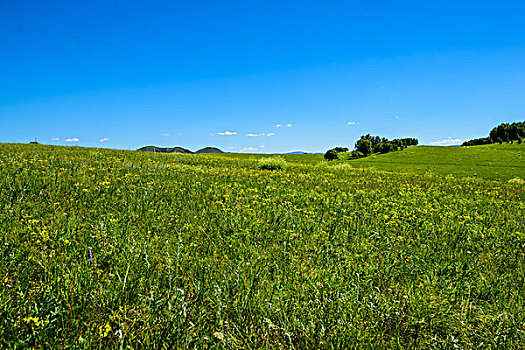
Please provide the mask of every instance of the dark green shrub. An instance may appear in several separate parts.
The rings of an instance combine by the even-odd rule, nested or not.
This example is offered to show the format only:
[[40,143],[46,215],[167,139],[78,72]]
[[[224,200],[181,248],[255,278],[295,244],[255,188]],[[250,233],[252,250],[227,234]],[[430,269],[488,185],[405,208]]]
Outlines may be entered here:
[[335,149],[330,149],[324,154],[324,158],[327,160],[331,161],[332,160],[339,159],[337,152]]
[[362,152],[358,151],[352,151],[351,154],[350,159],[357,159],[365,157],[365,156]]

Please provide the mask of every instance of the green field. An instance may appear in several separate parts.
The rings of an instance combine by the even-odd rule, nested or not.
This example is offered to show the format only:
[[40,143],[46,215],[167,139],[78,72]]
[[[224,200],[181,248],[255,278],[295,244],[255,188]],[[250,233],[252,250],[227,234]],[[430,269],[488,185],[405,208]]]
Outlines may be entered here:
[[353,167],[364,167],[392,171],[425,173],[427,172],[439,175],[466,176],[477,176],[489,179],[496,179],[509,180],[515,178],[525,179],[525,144],[496,144],[479,146],[463,147],[421,146],[410,147],[400,152],[393,152],[349,161]]
[[228,158],[235,159],[254,160],[258,160],[264,157],[276,157],[285,159],[287,162],[296,163],[310,164],[319,163],[325,161],[323,155],[324,154],[277,154],[273,155],[269,154],[261,154],[239,153],[217,153],[213,154],[208,154],[212,157]]
[[[405,150],[386,154],[375,154],[371,156],[355,160],[349,159],[350,154],[339,154],[340,160],[330,162],[326,165],[337,166],[343,163],[357,169],[362,168],[423,174],[428,173],[438,175],[462,177],[479,177],[496,180],[525,179],[525,144],[511,143],[464,147],[422,146],[409,147]],[[272,157],[281,157],[288,162],[311,164],[326,162],[321,154],[280,154]],[[223,154],[210,154],[210,156],[257,160],[271,155],[231,153]]]
[[[161,154],[54,146],[0,144],[0,257],[0,348],[256,348],[524,348],[525,341],[525,184],[507,179],[522,177],[515,156],[507,157],[505,151],[524,152],[516,145],[495,146],[485,160],[466,156],[451,177],[441,164],[409,165],[398,157],[420,160],[427,147],[409,148],[401,152],[355,161],[323,162],[322,156],[287,157],[287,166],[281,171],[259,170],[259,156]],[[484,168],[500,168],[508,166],[494,177]],[[483,145],[471,151],[483,154]]]

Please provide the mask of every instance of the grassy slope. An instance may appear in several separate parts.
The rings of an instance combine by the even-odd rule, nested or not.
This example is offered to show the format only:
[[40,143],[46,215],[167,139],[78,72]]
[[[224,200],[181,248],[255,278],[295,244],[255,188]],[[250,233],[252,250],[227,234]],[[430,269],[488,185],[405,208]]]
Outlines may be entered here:
[[[520,145],[516,144],[489,145],[465,147],[421,146],[408,148],[400,152],[395,152],[383,155],[381,154],[357,160],[346,160],[347,154],[339,155],[345,163],[355,168],[373,168],[381,170],[398,172],[433,173],[437,175],[470,176],[496,180],[496,179],[507,180],[514,178],[525,179],[525,144]],[[325,161],[322,154],[278,155],[250,154],[228,153],[224,154],[212,155],[237,159],[250,159],[255,160],[265,157],[283,157],[287,162],[312,164]],[[341,165],[342,161],[333,161],[331,165]]]
[[368,168],[372,167],[380,170],[424,173],[429,172],[439,175],[470,176],[477,176],[489,179],[499,179],[506,180],[525,177],[525,144],[498,144],[481,146],[463,147],[421,146],[408,148],[400,152],[396,152],[383,155],[378,155],[348,162],[354,167],[361,168]]

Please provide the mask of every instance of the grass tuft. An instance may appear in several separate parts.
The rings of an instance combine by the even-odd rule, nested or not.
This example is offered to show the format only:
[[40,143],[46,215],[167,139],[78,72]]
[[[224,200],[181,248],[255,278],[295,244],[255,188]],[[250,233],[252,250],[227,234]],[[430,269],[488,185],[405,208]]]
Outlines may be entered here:
[[285,159],[281,157],[277,156],[278,157],[267,157],[259,159],[258,164],[258,168],[264,170],[283,170],[286,168],[287,164]]

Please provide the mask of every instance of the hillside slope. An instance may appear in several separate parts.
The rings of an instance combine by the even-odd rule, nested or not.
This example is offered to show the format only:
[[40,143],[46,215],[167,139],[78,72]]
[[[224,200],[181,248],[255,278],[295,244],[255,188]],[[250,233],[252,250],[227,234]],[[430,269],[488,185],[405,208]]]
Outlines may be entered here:
[[205,147],[203,148],[198,150],[194,153],[224,153],[223,151],[218,148],[214,147]]
[[463,147],[421,146],[410,147],[402,151],[379,155],[348,161],[352,167],[368,168],[372,167],[380,170],[424,173],[429,172],[437,174],[459,176],[477,176],[490,179],[497,179],[508,180],[514,178],[525,179],[525,144],[516,144],[495,144],[479,146]]

